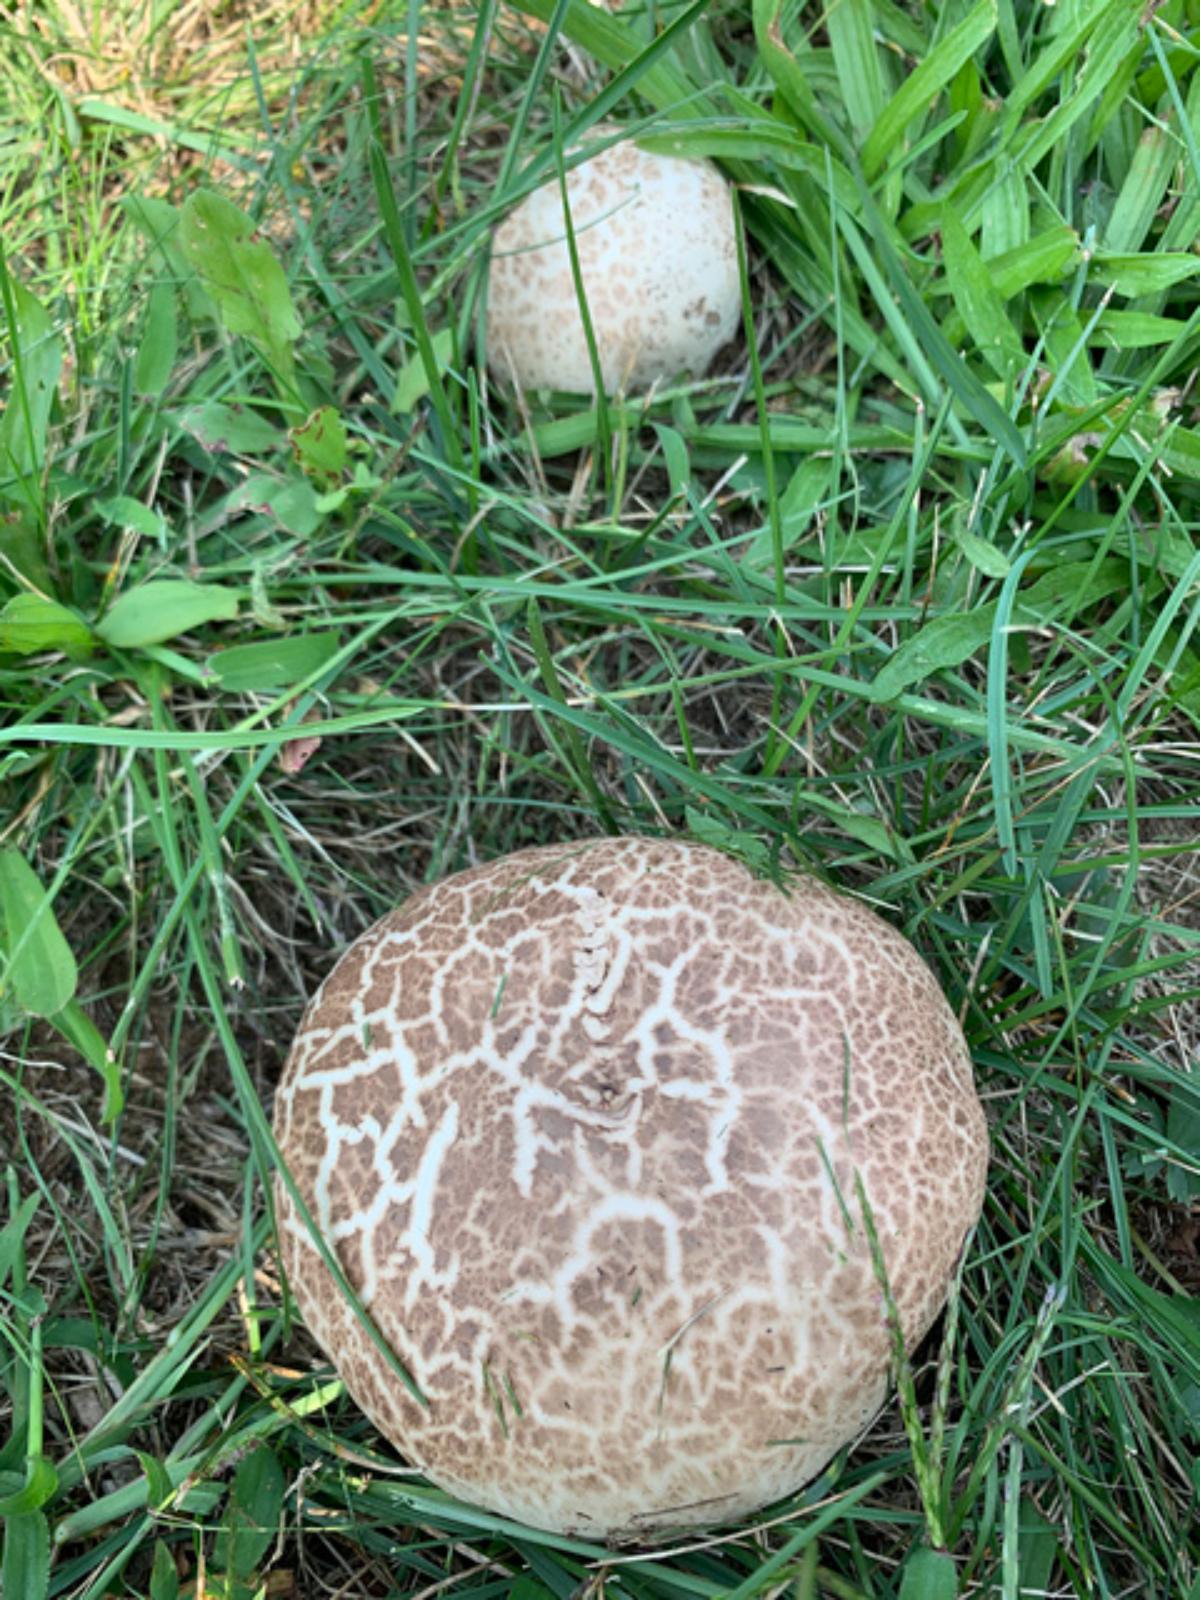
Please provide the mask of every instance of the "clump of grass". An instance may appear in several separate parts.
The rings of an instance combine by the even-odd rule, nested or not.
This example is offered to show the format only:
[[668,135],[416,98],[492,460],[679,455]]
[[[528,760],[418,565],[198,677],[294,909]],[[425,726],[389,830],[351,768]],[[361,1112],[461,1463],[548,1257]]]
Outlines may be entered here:
[[[3,1592],[24,1595],[544,1593],[915,1596],[933,1593],[1190,1596],[1198,1583],[1200,1097],[1195,1082],[1199,436],[1193,428],[1199,93],[1187,4],[901,8],[856,0],[817,14],[768,4],[613,11],[527,0],[524,9],[313,11],[321,28],[284,91],[264,52],[173,59],[160,27],[136,106],[102,72],[127,43],[99,29],[95,51],[52,62],[61,4],[21,21],[2,92],[23,117],[1,170],[5,408],[0,421],[0,781],[4,791],[1,1303]],[[905,1413],[934,1432],[925,1464],[889,1409],[860,1450],[750,1526],[633,1559],[504,1524],[423,1485],[378,1444],[290,1318],[270,1261],[263,1112],[302,1003],[341,946],[415,885],[477,858],[602,830],[691,830],[763,866],[799,861],[869,895],[919,943],[965,1021],[995,1145],[988,1204],[962,1278],[952,1356],[917,1352]],[[601,116],[722,165],[740,187],[752,347],[733,346],[710,379],[597,405],[567,396],[508,397],[479,363],[487,230]],[[917,1560],[932,1503],[947,1565]],[[133,6],[125,33],[162,16]]]

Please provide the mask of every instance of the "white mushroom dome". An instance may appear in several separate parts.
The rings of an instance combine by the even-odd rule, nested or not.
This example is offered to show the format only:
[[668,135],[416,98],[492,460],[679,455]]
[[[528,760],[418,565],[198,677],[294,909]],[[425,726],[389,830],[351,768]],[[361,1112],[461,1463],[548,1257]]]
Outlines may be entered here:
[[[728,184],[711,162],[652,154],[627,141],[603,149],[567,173],[566,186],[584,287],[606,393],[643,387],[686,371],[699,377],[738,327],[741,304],[733,212]],[[498,228],[494,237],[488,291],[487,348],[489,365],[504,381],[514,377],[522,387],[593,393],[595,387],[570,262],[558,178],[529,195]]]
[[410,1462],[453,1495],[537,1527],[608,1541],[641,1541],[739,1518],[797,1489],[861,1432],[884,1400],[891,1352],[883,1291],[872,1262],[864,1195],[909,1349],[932,1325],[982,1202],[989,1142],[962,1032],[929,970],[904,938],[870,910],[804,876],[779,889],[709,847],[634,837],[529,849],[427,886],[350,946],[310,1005],[285,1068],[274,1114],[277,1139],[301,1196],[383,1337],[421,1389],[424,1406],[410,1397],[339,1291],[282,1184],[277,1193],[283,1261],[303,1318],[365,1412]]

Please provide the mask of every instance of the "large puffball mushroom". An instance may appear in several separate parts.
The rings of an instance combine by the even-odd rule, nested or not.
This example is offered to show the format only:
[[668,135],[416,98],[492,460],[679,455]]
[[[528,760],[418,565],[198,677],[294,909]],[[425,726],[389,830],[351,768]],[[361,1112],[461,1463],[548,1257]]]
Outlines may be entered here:
[[881,1277],[872,1263],[869,1215],[909,1349],[933,1323],[982,1200],[988,1140],[963,1036],[931,973],[903,937],[863,905],[802,876],[782,891],[712,848],[633,837],[525,850],[426,887],[351,945],[308,1007],[276,1101],[275,1133],[300,1195],[380,1333],[423,1392],[414,1401],[337,1287],[284,1187],[277,1192],[284,1266],[306,1323],[367,1415],[410,1461],[451,1494],[537,1527],[609,1541],[643,1540],[740,1517],[798,1488],[865,1427],[884,1400],[891,1348]]
[[[738,326],[741,304],[732,204],[727,183],[711,162],[646,153],[629,141],[599,151],[567,174],[566,186],[584,288],[606,392],[640,389],[684,371],[700,376]],[[559,183],[557,177],[527,197],[499,227],[494,237],[488,290],[487,349],[489,366],[505,381],[514,378],[523,387],[594,393],[595,385],[571,269]]]

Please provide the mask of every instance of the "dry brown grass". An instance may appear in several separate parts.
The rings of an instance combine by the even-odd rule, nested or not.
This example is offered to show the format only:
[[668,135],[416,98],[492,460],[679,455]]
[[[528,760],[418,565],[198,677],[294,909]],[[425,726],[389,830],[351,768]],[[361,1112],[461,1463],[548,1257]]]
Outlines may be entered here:
[[[347,8],[343,0],[191,0],[178,6],[158,0],[119,0],[101,5],[94,0],[26,0],[21,6],[0,6],[0,21],[9,33],[10,47],[22,50],[49,84],[73,97],[99,96],[124,109],[164,120],[177,113],[181,96],[199,94],[207,99],[233,87],[246,88],[248,41],[253,41],[260,71],[267,80],[293,71],[314,40],[321,38]],[[365,24],[379,8],[378,0],[359,14]]]

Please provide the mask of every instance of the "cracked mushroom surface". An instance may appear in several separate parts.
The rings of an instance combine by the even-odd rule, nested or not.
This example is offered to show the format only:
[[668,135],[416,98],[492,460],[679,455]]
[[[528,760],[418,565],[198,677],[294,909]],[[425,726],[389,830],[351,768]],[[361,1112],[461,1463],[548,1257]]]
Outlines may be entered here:
[[[643,388],[686,371],[700,377],[740,323],[741,301],[732,205],[728,184],[711,162],[647,153],[628,141],[604,149],[567,173],[566,186],[584,288],[606,392]],[[488,366],[506,382],[515,377],[522,387],[593,393],[595,386],[571,269],[558,179],[554,179],[526,198],[496,230],[489,276],[487,334]]]
[[382,1334],[421,1388],[426,1406],[411,1399],[344,1300],[282,1186],[277,1195],[284,1264],[305,1321],[372,1422],[407,1458],[453,1495],[538,1527],[615,1542],[644,1540],[741,1517],[802,1485],[869,1422],[885,1397],[890,1350],[883,1295],[872,1264],[855,1175],[862,1180],[909,1348],[932,1324],[983,1199],[988,1137],[962,1033],[935,980],[908,941],[866,907],[802,876],[784,892],[715,850],[686,842],[631,837],[525,850],[425,887],[350,946],[310,1004],[286,1065],[275,1108],[275,1132],[301,1195]]

